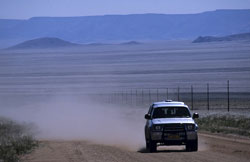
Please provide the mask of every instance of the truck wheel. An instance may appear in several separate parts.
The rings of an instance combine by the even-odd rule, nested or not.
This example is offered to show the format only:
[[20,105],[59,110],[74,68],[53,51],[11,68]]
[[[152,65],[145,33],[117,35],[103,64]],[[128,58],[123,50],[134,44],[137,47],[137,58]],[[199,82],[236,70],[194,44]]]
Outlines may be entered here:
[[146,141],[146,150],[149,150],[150,148],[149,141]]
[[157,150],[157,146],[156,142],[154,142],[151,140],[149,140],[148,145],[147,143],[149,152],[156,152]]
[[198,151],[198,139],[195,140],[191,141],[189,141],[187,142],[186,147],[186,151]]

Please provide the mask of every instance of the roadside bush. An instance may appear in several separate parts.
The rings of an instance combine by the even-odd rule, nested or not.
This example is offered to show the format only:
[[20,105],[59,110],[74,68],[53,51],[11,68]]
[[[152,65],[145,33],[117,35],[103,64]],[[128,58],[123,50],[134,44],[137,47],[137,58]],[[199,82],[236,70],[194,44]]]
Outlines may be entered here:
[[243,116],[225,115],[209,115],[196,120],[199,126],[199,129],[212,132],[219,133],[235,134],[238,135],[246,136],[250,137],[250,118]]
[[32,136],[32,134],[30,131],[30,127],[27,125],[22,124],[18,124],[18,123],[6,118],[0,117],[0,161],[9,162],[15,162],[19,160],[19,156],[23,154],[27,153],[32,150],[36,145],[37,147],[37,143],[35,140]]

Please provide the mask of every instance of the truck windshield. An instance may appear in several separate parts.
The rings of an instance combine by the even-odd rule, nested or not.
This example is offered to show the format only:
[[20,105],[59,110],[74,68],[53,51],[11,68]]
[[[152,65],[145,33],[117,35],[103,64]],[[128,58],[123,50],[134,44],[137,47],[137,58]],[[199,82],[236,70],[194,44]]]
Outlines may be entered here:
[[184,118],[191,117],[189,110],[185,107],[163,107],[159,108],[155,108],[153,112],[153,116],[151,117],[156,118]]

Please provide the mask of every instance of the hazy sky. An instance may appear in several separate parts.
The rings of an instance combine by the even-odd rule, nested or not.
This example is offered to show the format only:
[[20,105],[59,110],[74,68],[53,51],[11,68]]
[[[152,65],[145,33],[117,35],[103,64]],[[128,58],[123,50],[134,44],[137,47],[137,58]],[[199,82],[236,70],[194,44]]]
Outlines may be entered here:
[[250,9],[250,0],[0,0],[0,18],[4,18],[25,19],[36,16],[79,16],[94,15],[117,14],[122,14],[145,13],[165,13],[169,14],[194,13],[218,9]]

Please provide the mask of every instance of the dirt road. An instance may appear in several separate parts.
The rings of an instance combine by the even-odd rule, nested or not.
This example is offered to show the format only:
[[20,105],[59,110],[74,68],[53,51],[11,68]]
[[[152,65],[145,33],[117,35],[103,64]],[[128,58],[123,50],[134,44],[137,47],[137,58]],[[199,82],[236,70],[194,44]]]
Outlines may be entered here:
[[200,133],[199,136],[199,152],[185,152],[184,149],[186,147],[159,147],[159,151],[156,153],[146,153],[143,147],[140,151],[135,151],[129,150],[123,147],[111,146],[107,146],[84,141],[41,141],[40,147],[30,154],[22,158],[22,162],[93,162],[151,162],[172,161],[177,162],[182,161],[199,162],[197,161],[208,162],[213,162],[217,161],[222,162],[240,162],[249,161],[250,157],[250,140],[243,139],[239,140],[232,138],[225,137]]

